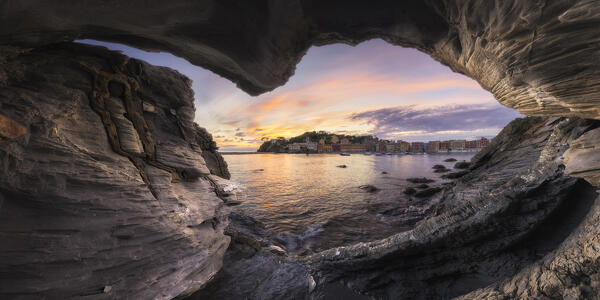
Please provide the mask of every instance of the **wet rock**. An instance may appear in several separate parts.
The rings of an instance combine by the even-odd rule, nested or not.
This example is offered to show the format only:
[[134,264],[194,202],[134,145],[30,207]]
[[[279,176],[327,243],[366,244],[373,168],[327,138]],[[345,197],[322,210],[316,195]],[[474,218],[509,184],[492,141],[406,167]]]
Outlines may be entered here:
[[388,174],[388,172],[384,171],[382,171],[381,174]]
[[445,159],[444,162],[453,162],[458,161],[454,158],[447,158],[449,159]]
[[[526,298],[531,295],[561,297],[564,290],[582,291],[581,298],[593,297],[592,283],[600,268],[596,261],[589,258],[600,256],[595,238],[598,234],[596,223],[600,221],[600,207],[597,203],[596,188],[587,183],[564,174],[563,155],[569,144],[599,123],[575,118],[557,119],[524,118],[512,122],[483,150],[473,157],[470,172],[440,192],[439,206],[433,208],[437,215],[421,221],[414,229],[382,240],[335,248],[300,258],[311,266],[319,276],[318,286],[331,282],[343,282],[362,292],[375,298],[419,298],[434,299],[461,296],[465,299],[500,298]],[[587,279],[574,280],[574,272]],[[426,265],[430,261],[436,261],[436,266]]]
[[408,181],[412,183],[429,183],[434,182],[434,180],[423,177],[419,178],[411,178],[405,179]]
[[454,166],[455,169],[465,169],[469,168],[470,164],[469,162],[464,161],[462,162],[457,162]]
[[416,189],[409,187],[404,189],[403,193],[409,195],[413,195],[417,192]]
[[346,168],[348,167],[344,164],[340,165],[338,165],[335,167],[342,168]]
[[434,170],[434,173],[445,173],[451,171],[450,169],[445,169],[446,168],[442,169],[438,169]]
[[376,187],[372,185],[363,185],[359,187],[359,188],[367,192],[372,193],[379,191],[379,188]]
[[416,186],[415,187],[415,188],[424,189],[429,188],[429,185],[425,184],[420,184]]
[[467,170],[461,170],[463,171],[454,172],[443,175],[442,174],[442,178],[449,179],[455,179],[460,178],[469,173],[469,171]]
[[436,169],[434,170],[441,169],[445,169],[447,168],[443,165],[437,164],[433,166],[432,169]]
[[415,196],[416,197],[423,198],[432,196],[440,192],[442,189],[438,187],[434,187],[430,188],[427,188],[423,190],[419,191],[414,194]]

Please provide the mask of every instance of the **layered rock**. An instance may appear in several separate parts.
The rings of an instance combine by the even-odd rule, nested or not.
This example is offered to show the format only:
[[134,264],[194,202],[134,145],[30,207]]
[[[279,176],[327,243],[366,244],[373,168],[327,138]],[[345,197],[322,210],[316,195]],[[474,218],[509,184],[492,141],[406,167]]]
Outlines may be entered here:
[[102,298],[168,299],[193,292],[203,286],[219,270],[230,239],[223,231],[227,224],[228,208],[220,197],[225,189],[234,196],[236,186],[210,173],[223,175],[227,165],[215,166],[204,162],[205,151],[217,161],[222,161],[210,136],[193,122],[194,111],[191,81],[173,70],[149,65],[104,48],[73,44],[58,44],[34,49],[2,48],[9,59],[2,62],[3,80],[0,84],[0,198],[0,298],[57,298],[97,297]]
[[600,51],[597,30],[600,19],[600,7],[594,0],[522,1],[433,0],[427,1],[385,1],[375,4],[363,1],[317,1],[313,0],[273,1],[262,0],[247,2],[205,0],[201,1],[178,0],[147,5],[146,1],[129,1],[112,5],[102,1],[86,1],[70,0],[57,3],[44,3],[33,0],[11,0],[3,2],[0,20],[0,44],[36,46],[80,38],[90,38],[122,43],[149,50],[167,51],[213,71],[237,83],[239,87],[251,94],[259,94],[284,84],[293,73],[295,66],[310,46],[339,42],[353,44],[372,38],[381,38],[395,45],[417,48],[456,71],[475,79],[503,104],[528,115],[600,117],[597,107],[600,102]]
[[341,282],[358,292],[379,298],[446,298],[464,295],[464,299],[487,298],[567,297],[573,293],[589,298],[597,294],[599,285],[595,283],[599,275],[597,237],[600,230],[595,226],[598,216],[595,188],[583,181],[564,174],[563,154],[571,142],[600,125],[600,123],[578,119],[540,119],[528,118],[512,122],[495,138],[490,146],[473,158],[470,172],[445,191],[438,209],[439,215],[425,220],[414,229],[382,240],[327,250],[298,260],[311,266],[312,274],[317,283],[317,293],[332,284]]

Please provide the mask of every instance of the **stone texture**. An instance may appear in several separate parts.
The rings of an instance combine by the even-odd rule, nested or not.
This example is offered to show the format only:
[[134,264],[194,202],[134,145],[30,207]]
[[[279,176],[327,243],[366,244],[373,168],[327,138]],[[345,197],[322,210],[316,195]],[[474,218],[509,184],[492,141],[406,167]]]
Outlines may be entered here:
[[394,45],[417,48],[454,70],[475,79],[503,104],[528,115],[600,117],[597,107],[600,101],[600,49],[597,30],[600,19],[600,7],[594,0],[520,1],[435,0],[425,1],[383,1],[375,4],[363,1],[326,1],[306,0],[284,1],[191,1],[181,0],[151,3],[139,0],[124,3],[70,0],[57,3],[48,3],[32,0],[8,0],[1,3],[3,13],[0,19],[0,44],[35,46],[81,38],[90,38],[122,43],[149,50],[170,52],[231,80],[244,90],[253,95],[271,90],[285,83],[294,72],[295,66],[310,46],[339,42],[353,44],[379,37]]
[[584,299],[598,293],[591,283],[598,275],[596,236],[599,236],[597,205],[595,187],[564,174],[563,155],[569,144],[587,131],[591,133],[600,123],[578,119],[549,119],[527,118],[511,122],[492,142],[490,146],[473,158],[470,171],[445,190],[437,210],[438,214],[419,223],[415,229],[382,240],[331,249],[305,257],[297,258],[298,262],[309,264],[318,290],[335,283],[343,283],[356,291],[377,298],[439,299],[464,295],[464,299],[497,298],[542,298],[549,295],[557,297],[567,290],[583,294]]
[[[2,48],[3,53],[11,53],[11,59],[3,62],[2,74],[8,74],[0,88],[0,131],[3,140],[0,148],[0,298],[95,298],[168,299],[193,292],[203,286],[220,269],[230,238],[224,234],[229,209],[219,197],[220,186],[231,186],[226,179],[211,177],[195,135],[187,136],[183,132],[200,132],[189,118],[193,113],[193,97],[190,80],[172,70],[148,65],[103,48],[72,44],[58,44],[34,49]],[[142,110],[142,101],[156,107],[154,111]],[[172,109],[182,111],[175,116],[168,113]],[[230,188],[230,194],[236,194],[235,188]]]

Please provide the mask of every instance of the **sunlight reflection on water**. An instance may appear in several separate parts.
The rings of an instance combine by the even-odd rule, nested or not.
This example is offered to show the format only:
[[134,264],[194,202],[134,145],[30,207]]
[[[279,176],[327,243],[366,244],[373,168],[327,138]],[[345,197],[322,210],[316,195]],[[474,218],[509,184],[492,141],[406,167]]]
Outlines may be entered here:
[[[451,169],[455,162],[443,162],[446,158],[453,157],[459,160],[470,160],[474,153],[462,153],[423,155],[387,155],[381,156],[357,154],[342,157],[338,154],[276,154],[266,153],[246,155],[225,155],[233,180],[245,186],[248,194],[246,202],[237,207],[266,225],[267,229],[276,234],[289,251],[295,251],[303,247],[316,251],[357,242],[374,240],[410,229],[415,225],[397,212],[418,211],[415,207],[426,205],[426,200],[411,199],[402,192],[407,186],[415,186],[405,180],[410,177],[426,177],[437,180],[430,186],[438,186],[448,181],[440,178],[442,174],[433,172],[432,165],[442,164]],[[368,193],[358,187],[362,185],[372,185],[381,190],[375,193]],[[348,168],[339,168],[338,165],[346,165]]]

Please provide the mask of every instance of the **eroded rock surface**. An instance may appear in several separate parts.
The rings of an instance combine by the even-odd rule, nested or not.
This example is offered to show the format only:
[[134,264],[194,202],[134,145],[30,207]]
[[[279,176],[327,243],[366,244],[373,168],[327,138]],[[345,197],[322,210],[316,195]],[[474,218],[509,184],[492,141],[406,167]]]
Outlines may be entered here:
[[239,87],[251,94],[259,94],[284,84],[294,72],[295,66],[310,46],[340,42],[351,44],[374,38],[381,38],[395,45],[417,48],[456,71],[475,79],[503,104],[528,115],[555,116],[576,116],[599,119],[600,89],[600,46],[597,29],[600,21],[600,7],[595,0],[519,1],[438,0],[420,1],[381,1],[376,4],[366,1],[329,1],[307,0],[281,1],[220,1],[214,0],[194,1],[178,0],[148,4],[140,0],[115,3],[110,2],[69,0],[58,3],[29,0],[9,0],[0,3],[3,13],[0,19],[0,44],[35,46],[83,38],[91,38],[122,43],[149,50],[167,51],[213,71],[237,83]]
[[596,238],[600,233],[596,225],[598,215],[595,188],[586,182],[564,174],[563,155],[570,142],[599,126],[598,122],[579,119],[545,119],[527,118],[511,122],[493,141],[491,145],[473,158],[470,172],[444,190],[437,216],[424,220],[414,229],[379,241],[335,248],[297,260],[310,265],[319,291],[333,283],[343,283],[356,291],[378,298],[425,298],[429,299],[453,297],[463,295],[467,299],[491,297],[506,298],[526,298],[561,297],[573,289],[583,297],[591,297],[598,294],[597,276],[600,269],[597,263],[599,255]]
[[0,298],[26,297],[63,299],[85,297],[99,298],[168,299],[193,292],[203,286],[220,269],[230,238],[224,234],[229,209],[218,195],[225,189],[235,196],[235,186],[229,187],[227,179],[212,177],[211,172],[225,177],[226,165],[212,165],[203,161],[207,151],[215,161],[222,161],[210,136],[193,122],[194,111],[191,81],[173,70],[152,66],[100,47],[71,44],[58,44],[34,49],[3,48],[3,53],[10,53],[10,59],[2,63],[3,74],[7,74],[0,87],[0,208]]

